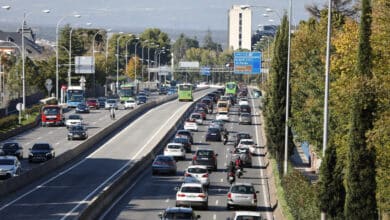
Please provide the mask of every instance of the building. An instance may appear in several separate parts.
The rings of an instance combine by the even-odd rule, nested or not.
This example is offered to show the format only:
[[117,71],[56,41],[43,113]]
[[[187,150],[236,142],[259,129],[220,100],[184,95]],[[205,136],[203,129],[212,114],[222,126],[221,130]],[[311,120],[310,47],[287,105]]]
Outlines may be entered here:
[[229,48],[235,50],[244,49],[251,50],[251,29],[252,13],[250,7],[243,8],[239,5],[233,5],[231,9],[229,10],[228,15],[228,42]]

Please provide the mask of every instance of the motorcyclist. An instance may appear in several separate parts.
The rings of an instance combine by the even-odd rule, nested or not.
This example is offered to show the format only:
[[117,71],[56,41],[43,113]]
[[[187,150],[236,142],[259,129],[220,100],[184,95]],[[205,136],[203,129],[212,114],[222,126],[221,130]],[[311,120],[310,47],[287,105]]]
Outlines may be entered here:
[[228,134],[229,133],[225,132],[223,134],[223,140],[224,140],[223,144],[226,145],[228,141]]
[[241,156],[238,156],[235,161],[235,165],[236,169],[241,169],[243,172],[243,163],[240,157]]

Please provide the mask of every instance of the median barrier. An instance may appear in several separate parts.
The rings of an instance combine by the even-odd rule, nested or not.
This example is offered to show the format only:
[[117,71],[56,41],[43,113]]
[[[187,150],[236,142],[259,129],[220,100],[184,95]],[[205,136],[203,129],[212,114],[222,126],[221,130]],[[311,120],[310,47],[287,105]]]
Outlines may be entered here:
[[[94,135],[90,137],[82,143],[72,149],[71,149],[48,161],[42,163],[32,169],[28,171],[24,172],[20,175],[0,182],[0,197],[3,197],[27,185],[52,172],[78,157],[84,152],[90,149],[103,140],[109,135],[116,130],[130,122],[151,109],[160,105],[167,102],[177,99],[177,94],[169,96],[144,104],[128,113],[121,118],[117,120]],[[208,88],[204,88],[194,91],[199,91]]]

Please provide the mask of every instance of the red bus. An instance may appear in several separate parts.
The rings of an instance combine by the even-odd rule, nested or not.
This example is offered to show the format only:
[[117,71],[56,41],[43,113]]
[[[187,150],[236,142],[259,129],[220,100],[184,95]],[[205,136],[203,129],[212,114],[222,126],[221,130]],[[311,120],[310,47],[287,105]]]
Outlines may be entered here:
[[46,105],[42,107],[41,112],[41,120],[42,126],[47,126],[51,125],[62,126],[65,124],[65,118],[64,116],[62,107],[57,105]]

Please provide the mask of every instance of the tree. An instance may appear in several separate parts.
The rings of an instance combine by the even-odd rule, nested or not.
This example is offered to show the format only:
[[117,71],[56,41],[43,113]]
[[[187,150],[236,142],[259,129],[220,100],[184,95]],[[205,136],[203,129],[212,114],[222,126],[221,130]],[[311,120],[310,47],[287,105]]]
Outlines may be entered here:
[[222,51],[222,49],[221,45],[213,41],[212,36],[212,34],[210,30],[207,30],[207,32],[204,38],[203,44],[203,48],[206,49],[213,50],[219,52],[217,51]]
[[[333,9],[332,10],[333,12],[342,14],[349,17],[353,16],[357,13],[357,9],[355,8],[351,8],[352,0],[332,0]],[[321,11],[322,11],[317,4],[314,4],[310,5],[306,5],[305,7],[308,12],[314,17],[319,18],[321,17]],[[324,7],[325,8],[327,7],[327,3]]]
[[321,210],[327,214],[328,219],[344,219],[344,211],[345,193],[345,189],[343,183],[343,170],[338,160],[335,146],[329,146],[326,150],[325,156],[323,161],[321,164],[320,172],[319,191],[319,201]]
[[141,61],[139,57],[137,55],[136,57],[132,57],[129,61],[127,65],[127,70],[128,72],[126,74],[129,78],[134,79],[135,75],[135,71],[137,71],[137,78],[140,78],[141,68]]
[[174,55],[175,62],[179,62],[180,60],[184,59],[185,55],[187,50],[191,48],[199,48],[199,43],[194,37],[194,39],[186,37],[183,33],[179,37],[172,46],[172,51]]
[[375,196],[376,188],[375,175],[375,150],[368,148],[366,134],[373,128],[374,118],[376,108],[375,95],[370,91],[373,91],[372,80],[372,49],[370,44],[371,28],[371,9],[370,0],[362,0],[362,7],[360,24],[358,56],[356,83],[352,95],[351,121],[348,145],[349,146],[347,172],[347,180],[345,210],[345,215],[346,219],[377,219],[377,208]]

